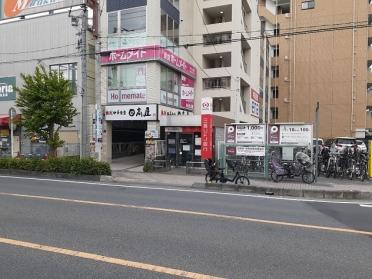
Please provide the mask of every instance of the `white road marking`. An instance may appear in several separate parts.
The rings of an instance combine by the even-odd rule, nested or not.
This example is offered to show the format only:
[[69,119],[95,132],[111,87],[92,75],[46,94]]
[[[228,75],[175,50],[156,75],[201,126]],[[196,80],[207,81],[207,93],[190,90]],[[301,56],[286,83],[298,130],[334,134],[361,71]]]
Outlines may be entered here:
[[360,204],[361,207],[370,208],[372,208],[372,204]]
[[25,180],[41,181],[54,182],[68,184],[76,184],[89,185],[110,187],[134,189],[147,190],[168,191],[175,192],[198,193],[210,195],[235,196],[253,198],[273,200],[280,200],[300,202],[328,203],[331,204],[344,204],[359,205],[362,203],[359,201],[340,201],[324,200],[320,200],[301,198],[296,198],[280,196],[268,196],[253,194],[232,193],[226,192],[219,192],[202,190],[186,189],[182,189],[158,187],[145,186],[129,185],[121,185],[108,183],[94,182],[81,181],[67,180],[51,179],[45,178],[21,177],[13,176],[0,175],[0,177],[7,178]]

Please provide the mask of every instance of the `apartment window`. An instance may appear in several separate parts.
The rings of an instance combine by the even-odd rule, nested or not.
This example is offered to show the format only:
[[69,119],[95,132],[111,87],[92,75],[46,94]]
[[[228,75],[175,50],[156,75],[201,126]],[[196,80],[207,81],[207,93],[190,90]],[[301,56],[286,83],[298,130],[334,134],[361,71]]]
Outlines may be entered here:
[[368,72],[372,73],[372,60],[368,60],[367,65]]
[[110,12],[112,13],[108,13],[108,34],[117,34],[118,32],[118,13],[116,12]]
[[58,74],[62,74],[63,78],[66,80],[70,81],[71,88],[74,94],[78,93],[77,92],[77,64],[75,63],[68,63],[70,64],[65,64],[51,65],[49,70],[57,72]]
[[140,7],[123,10],[120,12],[121,22],[121,32],[142,32],[146,31],[146,6],[142,6],[144,7]]
[[372,15],[370,15],[372,14],[368,15],[368,25],[372,25]]
[[273,48],[273,57],[278,57],[279,55],[279,45],[274,45]]
[[161,90],[174,93],[179,94],[180,90],[180,74],[167,67],[162,65],[161,68]]
[[276,107],[272,107],[271,109],[270,107],[271,115],[271,119],[276,120],[278,119],[278,108]]
[[[368,47],[371,48],[372,48],[372,37],[369,37],[368,40]],[[372,1],[372,0],[371,0],[371,1]]]
[[172,5],[178,9],[179,9],[179,0],[168,0]]
[[213,98],[213,112],[229,112],[230,110],[230,105],[231,101],[230,97],[223,97],[219,98]]
[[274,27],[273,34],[274,32],[274,36],[279,36],[280,32],[280,25],[278,24]]
[[271,68],[272,74],[272,78],[278,78],[279,76],[279,66],[272,66]]
[[231,77],[220,77],[218,78],[211,78],[203,79],[203,89],[209,89],[222,88],[229,89],[231,84]]
[[232,33],[230,32],[228,33],[219,33],[204,35],[203,38],[204,45],[210,45],[227,43],[231,43],[231,39]]
[[302,10],[313,9],[315,8],[315,1],[313,0],[309,1],[303,1],[301,6]]
[[372,94],[372,83],[368,83],[367,86],[367,92],[368,94]]
[[90,44],[88,44],[89,58],[91,59],[95,59],[95,46]]
[[275,87],[271,87],[272,98],[274,99],[278,99],[279,97],[279,89],[276,85]]

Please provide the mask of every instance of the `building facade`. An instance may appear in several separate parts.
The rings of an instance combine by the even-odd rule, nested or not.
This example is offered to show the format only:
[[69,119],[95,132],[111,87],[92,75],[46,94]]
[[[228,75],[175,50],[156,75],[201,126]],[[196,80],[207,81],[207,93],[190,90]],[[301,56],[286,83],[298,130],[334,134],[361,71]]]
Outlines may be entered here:
[[[21,74],[33,74],[37,66],[43,66],[47,70],[52,70],[63,74],[64,78],[70,81],[74,92],[73,103],[79,114],[70,126],[61,130],[60,135],[61,139],[65,141],[65,146],[57,151],[61,155],[79,155],[81,150],[81,131],[85,129],[88,143],[88,136],[92,134],[91,120],[83,123],[81,117],[83,109],[87,110],[95,104],[95,39],[90,28],[87,33],[86,57],[87,61],[87,85],[85,95],[87,102],[83,108],[82,101],[82,53],[83,49],[81,36],[83,15],[85,6],[80,6],[85,1],[57,1],[52,3],[32,2],[20,6],[15,3],[14,9],[8,8],[12,1],[3,1],[1,8],[0,31],[1,36],[0,47],[0,121],[1,155],[10,155],[10,132],[8,112],[12,106],[16,109],[17,114],[21,113],[15,105],[16,96],[15,87],[22,87]],[[35,135],[33,143],[23,129],[17,128],[13,139],[14,152],[13,156],[20,155],[43,155],[48,152],[45,143]],[[85,144],[86,151],[89,155],[89,144]]]
[[262,115],[263,91],[260,87],[260,57],[261,45],[259,40],[249,40],[250,30],[261,29],[255,1],[213,1],[159,0],[117,1],[107,0],[100,21],[101,52],[100,86],[102,111],[104,115],[102,134],[102,159],[108,161],[113,158],[142,153],[157,153],[157,149],[150,151],[154,138],[164,142],[163,148],[167,156],[182,164],[188,161],[200,161],[202,147],[201,102],[204,97],[211,98],[214,118],[213,133],[214,145],[223,139],[223,127],[225,123],[238,122],[258,122]]
[[320,137],[325,138],[340,136],[354,136],[360,138],[368,137],[372,128],[371,81],[371,37],[369,25],[372,11],[371,1],[341,0],[259,0],[259,14],[265,23],[267,39],[272,47],[271,60],[270,113],[270,122],[299,122],[314,123],[317,101],[320,105],[320,126],[319,133]]

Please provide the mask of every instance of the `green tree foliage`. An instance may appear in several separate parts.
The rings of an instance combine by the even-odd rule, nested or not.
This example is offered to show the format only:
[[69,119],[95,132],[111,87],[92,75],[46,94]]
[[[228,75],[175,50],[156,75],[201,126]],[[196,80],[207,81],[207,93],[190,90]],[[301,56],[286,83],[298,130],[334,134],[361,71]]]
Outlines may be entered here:
[[46,141],[49,147],[49,156],[56,157],[57,148],[63,146],[63,142],[59,136],[59,132],[62,127],[67,127],[73,123],[73,119],[78,113],[72,102],[73,93],[70,81],[64,79],[62,75],[54,71],[47,71],[43,66],[37,66],[33,75],[20,74],[23,80],[23,86],[16,89],[18,96],[16,102],[17,107],[21,110],[22,116],[21,125],[26,128],[26,132],[30,137],[35,134]]

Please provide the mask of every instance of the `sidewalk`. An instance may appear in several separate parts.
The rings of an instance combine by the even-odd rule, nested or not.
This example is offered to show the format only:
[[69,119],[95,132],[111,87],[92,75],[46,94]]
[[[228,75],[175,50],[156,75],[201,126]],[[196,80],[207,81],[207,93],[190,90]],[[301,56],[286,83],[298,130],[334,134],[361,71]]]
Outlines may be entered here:
[[201,189],[214,189],[267,194],[281,196],[287,196],[313,198],[340,199],[372,200],[372,181],[366,181],[362,182],[355,180],[347,180],[319,177],[318,182],[310,185],[302,183],[301,179],[298,177],[292,180],[284,180],[278,183],[268,180],[256,178],[250,178],[251,183],[250,186],[237,188],[234,184],[205,184],[205,179],[203,174],[197,175],[186,175],[185,168],[179,168],[166,172],[143,173],[141,167],[128,169],[120,169],[119,165],[113,166],[113,173],[112,177],[103,177],[101,181],[111,182],[138,184],[147,184],[155,186],[189,187]]

